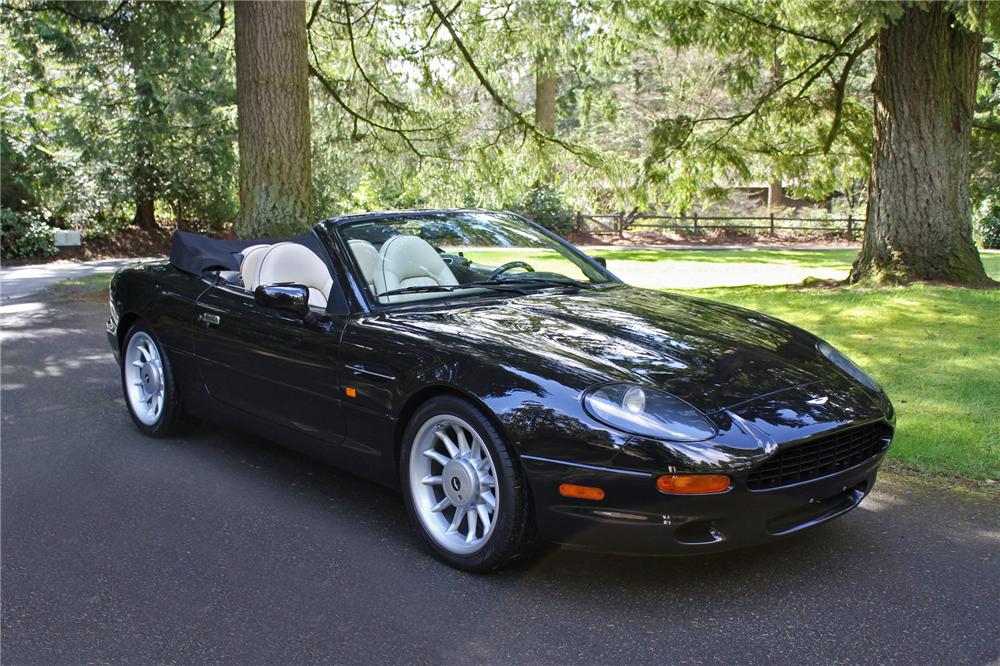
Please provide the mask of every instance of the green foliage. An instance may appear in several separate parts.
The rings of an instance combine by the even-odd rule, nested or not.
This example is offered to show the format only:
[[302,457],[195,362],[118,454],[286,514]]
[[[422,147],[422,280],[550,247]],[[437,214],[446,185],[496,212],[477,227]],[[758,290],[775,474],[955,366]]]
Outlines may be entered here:
[[511,211],[519,213],[550,230],[562,235],[566,235],[574,229],[574,212],[568,208],[566,203],[559,191],[548,185],[538,184],[526,193],[520,201],[508,207]]
[[978,222],[978,230],[981,237],[982,247],[990,249],[1000,249],[1000,203],[994,203]]
[[[732,186],[784,181],[794,197],[845,193],[860,207],[871,164],[873,35],[902,11],[899,3],[751,0],[714,3],[686,0],[623,1],[473,0],[446,6],[447,27],[429,3],[363,0],[310,5],[309,46],[315,211],[322,216],[362,210],[435,206],[514,207],[564,230],[564,212],[663,209],[690,211],[727,197]],[[208,232],[227,228],[238,209],[233,7],[208,0],[184,3],[102,0],[76,2],[13,0],[0,5],[0,72],[3,76],[0,198],[6,207],[83,230],[87,237],[116,234],[132,221],[139,200],[152,197],[159,222]],[[1000,3],[952,2],[959,22],[986,35],[973,145],[972,204],[996,199],[1000,187],[1000,79],[996,46]],[[536,74],[542,70],[557,76],[556,133],[548,137],[532,128]]]
[[2,236],[2,258],[7,259],[18,259],[54,256],[57,252],[52,232],[52,228],[36,215],[32,213],[12,210],[5,207],[0,207],[0,236]]
[[209,3],[86,2],[72,3],[50,2],[43,3],[11,2],[0,7],[0,64],[6,89],[2,99],[3,203],[12,209],[37,211],[58,224],[80,228],[87,236],[116,234],[133,219],[137,202],[147,197],[155,202],[157,219],[184,227],[218,228],[232,218],[236,209],[235,98],[231,59],[225,43],[208,39],[217,26],[217,15],[204,12]]

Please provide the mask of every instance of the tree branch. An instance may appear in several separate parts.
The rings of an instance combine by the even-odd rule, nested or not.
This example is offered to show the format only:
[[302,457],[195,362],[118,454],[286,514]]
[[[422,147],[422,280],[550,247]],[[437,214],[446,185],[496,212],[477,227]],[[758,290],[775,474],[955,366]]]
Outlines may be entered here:
[[729,5],[713,2],[707,2],[705,3],[725,12],[731,13],[762,27],[772,30],[788,34],[806,40],[824,44],[836,47],[837,43],[832,39],[808,33],[771,22],[754,16],[737,9]]
[[[402,112],[409,112],[410,110],[406,105],[391,98],[382,91],[369,77],[362,66],[357,55],[356,42],[353,30],[353,22],[350,11],[350,5],[345,2],[344,10],[346,22],[346,27],[350,43],[350,48],[352,59],[357,70],[367,85],[373,90],[391,107]],[[321,0],[317,0],[317,7]]]
[[322,0],[316,0],[313,4],[309,19],[307,21],[306,30],[309,31],[318,14],[320,7],[322,3]]
[[990,132],[1000,133],[1000,122],[984,120],[977,121],[973,120],[972,127],[975,129]]
[[471,53],[455,29],[448,16],[441,9],[435,0],[429,0],[429,5],[451,37],[460,53],[480,84],[499,107],[508,113],[525,132],[542,142],[554,143],[571,153],[579,157],[589,166],[593,166],[593,156],[584,149],[541,131],[534,124],[529,121],[506,100],[500,94],[487,78],[477,64]]
[[110,28],[109,23],[128,3],[129,0],[122,0],[111,13],[103,17],[93,17],[80,15],[70,11],[64,4],[47,3],[26,7],[26,11],[57,11],[78,21],[95,25],[108,29]]
[[219,0],[219,25],[218,29],[214,32],[210,38],[210,41],[215,39],[224,29],[226,24],[225,5],[225,0]]
[[859,56],[872,46],[878,37],[879,32],[875,32],[858,47],[848,55],[840,76],[835,85],[835,111],[834,118],[823,145],[823,152],[828,153],[841,127],[843,116],[843,108],[847,82],[854,64]]

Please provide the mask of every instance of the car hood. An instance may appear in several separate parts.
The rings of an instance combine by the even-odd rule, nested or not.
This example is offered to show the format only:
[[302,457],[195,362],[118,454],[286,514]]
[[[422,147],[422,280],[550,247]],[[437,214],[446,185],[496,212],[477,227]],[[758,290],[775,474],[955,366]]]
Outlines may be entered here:
[[524,297],[496,299],[469,305],[454,300],[448,308],[397,310],[390,317],[399,325],[417,327],[436,336],[451,334],[456,344],[476,343],[469,348],[499,364],[541,376],[557,374],[563,384],[582,388],[603,382],[626,381],[657,387],[684,399],[707,413],[792,387],[797,387],[824,380],[843,386],[846,377],[815,350],[817,338],[789,324],[755,312],[716,302],[668,293],[623,286],[610,289],[593,289],[572,294],[547,292]]

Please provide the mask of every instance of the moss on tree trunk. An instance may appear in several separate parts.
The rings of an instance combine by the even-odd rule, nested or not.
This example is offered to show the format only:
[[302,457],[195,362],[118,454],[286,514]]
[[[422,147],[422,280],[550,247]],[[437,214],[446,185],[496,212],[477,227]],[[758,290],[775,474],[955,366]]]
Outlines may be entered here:
[[879,39],[873,90],[875,106],[875,135],[864,244],[849,278],[851,282],[907,282],[923,279],[973,285],[990,283],[973,242],[968,190],[970,138],[975,99],[981,36],[959,27],[942,2],[925,5],[908,4],[900,20],[882,30]]
[[303,233],[312,222],[311,152],[305,2],[252,2],[240,1],[235,3],[236,52],[240,171],[240,211],[237,218],[236,232],[242,238],[255,238]]

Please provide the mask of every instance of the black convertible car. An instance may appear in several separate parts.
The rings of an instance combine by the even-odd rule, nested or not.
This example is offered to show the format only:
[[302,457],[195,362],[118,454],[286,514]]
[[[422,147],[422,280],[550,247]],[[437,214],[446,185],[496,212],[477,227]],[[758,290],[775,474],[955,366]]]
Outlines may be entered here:
[[122,269],[111,280],[108,338],[119,362],[126,404],[139,430],[154,437],[174,434],[197,418],[225,421],[282,442],[379,482],[400,487],[417,531],[440,558],[464,570],[489,570],[525,554],[540,540],[618,553],[697,554],[758,543],[829,521],[857,506],[871,489],[894,430],[893,406],[879,386],[847,358],[817,337],[771,317],[710,301],[629,287],[602,265],[540,227],[514,214],[472,210],[369,213],[323,220],[305,237],[229,242],[178,232],[169,261]]

